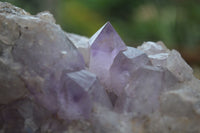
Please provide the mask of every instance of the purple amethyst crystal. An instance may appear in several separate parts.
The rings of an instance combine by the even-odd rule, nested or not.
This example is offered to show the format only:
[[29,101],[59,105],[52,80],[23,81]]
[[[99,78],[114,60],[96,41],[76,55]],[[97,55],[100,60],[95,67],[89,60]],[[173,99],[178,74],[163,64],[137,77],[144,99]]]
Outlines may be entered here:
[[95,73],[103,84],[108,85],[110,80],[109,77],[109,70],[112,64],[114,59],[120,51],[122,51],[126,49],[126,46],[110,23],[108,22],[102,27],[90,38],[89,43],[91,45],[91,49],[89,69],[90,71]]
[[99,84],[95,75],[85,70],[80,70],[82,71],[78,71],[64,74],[61,78],[61,83],[62,85],[58,94],[59,100],[59,108],[58,115],[60,118],[69,119],[73,119],[88,118],[90,114],[92,109],[93,103],[97,103],[107,107],[110,108],[112,107],[109,99],[103,87]]

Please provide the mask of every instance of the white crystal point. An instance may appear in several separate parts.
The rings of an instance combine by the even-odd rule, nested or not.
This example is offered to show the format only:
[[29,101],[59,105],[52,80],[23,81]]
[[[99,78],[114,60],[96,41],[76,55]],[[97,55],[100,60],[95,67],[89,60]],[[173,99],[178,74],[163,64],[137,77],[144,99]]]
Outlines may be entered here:
[[192,79],[193,75],[193,71],[191,67],[187,64],[181,56],[180,53],[175,50],[171,50],[171,51],[165,47],[165,45],[161,42],[156,42],[158,43],[152,42],[146,42],[141,45],[143,46],[140,46],[137,48],[145,52],[148,56],[154,66],[160,66],[164,68],[166,68],[175,75],[177,79],[181,82],[187,81]]
[[149,41],[147,42],[145,42],[140,46],[137,48],[145,52],[148,56],[154,66],[166,66],[166,61],[169,55],[169,51],[166,47],[162,42],[157,42],[157,43]]
[[82,55],[86,64],[86,66],[89,66],[90,56],[90,50],[89,39],[86,37],[70,33],[67,33],[67,35],[69,38],[73,43],[78,50]]
[[191,67],[187,64],[181,56],[180,53],[175,50],[172,50],[170,53],[169,57],[167,59],[167,66],[166,66],[179,80],[180,81],[182,82],[187,81],[192,79],[193,75],[193,71]]
[[127,50],[123,51],[122,51],[118,54],[114,60],[112,65],[110,69],[110,74],[111,86],[109,87],[113,93],[114,92],[117,95],[119,96],[122,92],[129,81],[134,71],[135,71],[141,67],[145,65],[150,65],[151,63],[149,59],[145,53],[140,50],[137,49],[132,47],[127,47]]
[[109,78],[109,70],[112,63],[117,54],[121,51],[125,50],[126,48],[125,44],[124,43],[121,39],[120,37],[112,26],[108,21],[102,28],[93,35],[89,41],[90,46],[91,44],[90,56],[90,60],[89,69],[90,71],[95,73],[103,84],[107,85],[110,83],[108,83],[110,79]]
[[147,54],[150,55],[160,53],[167,52],[168,50],[164,44],[163,42],[159,42],[155,43],[155,42],[154,42],[149,41],[145,42],[140,46],[137,48],[143,51]]

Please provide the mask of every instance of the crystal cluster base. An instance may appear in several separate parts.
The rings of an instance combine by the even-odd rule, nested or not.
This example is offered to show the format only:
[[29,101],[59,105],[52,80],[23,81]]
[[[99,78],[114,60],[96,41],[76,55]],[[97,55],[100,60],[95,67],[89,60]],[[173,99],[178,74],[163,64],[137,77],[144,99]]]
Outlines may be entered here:
[[140,46],[136,48],[126,46],[109,21],[90,38],[64,32],[55,22],[53,16],[47,12],[43,12],[36,15],[31,15],[25,11],[8,3],[0,2],[0,105],[0,133],[176,133],[200,133],[200,81],[194,77],[192,68],[188,65],[177,51],[167,49],[162,42],[145,42]]

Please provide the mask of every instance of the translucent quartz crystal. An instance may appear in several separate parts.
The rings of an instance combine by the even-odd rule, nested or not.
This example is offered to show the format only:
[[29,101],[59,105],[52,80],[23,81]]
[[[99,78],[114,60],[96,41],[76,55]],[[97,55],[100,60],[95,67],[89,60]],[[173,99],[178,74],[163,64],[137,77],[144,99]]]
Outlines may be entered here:
[[146,65],[150,65],[151,63],[149,59],[145,53],[140,50],[137,49],[132,47],[127,47],[127,50],[123,51],[122,51],[116,56],[110,69],[110,77],[111,83],[110,87],[115,94],[119,96],[123,91],[124,88],[128,83],[130,79],[133,75],[133,73],[137,70],[142,66]]
[[104,26],[100,29],[90,38],[89,43],[91,45],[90,58],[89,70],[97,75],[101,82],[102,83],[108,86],[109,84],[110,79],[109,78],[109,70],[112,64],[114,59],[120,51],[122,51],[126,49],[126,47],[124,43],[119,36],[112,26],[108,21]]
[[81,36],[75,34],[69,33],[67,33],[67,35],[69,38],[73,43],[78,50],[82,55],[86,64],[86,66],[89,66],[90,56],[90,50],[89,39],[87,37]]
[[169,57],[167,59],[167,66],[166,66],[181,82],[191,80],[193,76],[193,71],[191,67],[187,64],[181,56],[180,53],[179,53],[175,50],[171,50],[173,51],[170,51]]
[[168,51],[168,50],[165,45],[161,42],[157,42],[157,43],[149,41],[148,42],[144,42],[141,46],[138,46],[138,50],[139,49],[143,51],[147,54],[149,55],[153,55],[161,53],[164,53]]
[[150,42],[146,42],[144,43],[140,46],[137,48],[143,51],[147,54],[151,61],[154,66],[166,66],[166,61],[169,55],[169,51],[162,42],[156,42],[158,43],[152,42],[148,41]]
[[147,115],[156,111],[159,109],[159,97],[161,93],[162,92],[168,90],[172,86],[177,83],[177,80],[170,72],[158,67],[148,66],[143,66],[133,73],[132,78],[125,88],[125,92],[120,96],[116,102],[115,109],[116,111],[121,112],[133,112],[136,116],[140,116]]
[[162,42],[156,42],[158,43],[150,42],[146,42],[137,48],[145,52],[148,56],[154,66],[161,66],[168,69],[170,71],[178,78],[180,82],[191,80],[193,76],[193,71],[191,67],[184,61],[179,53],[175,50],[171,50],[171,51],[166,48]]
[[58,94],[59,100],[59,105],[61,106],[59,109],[58,114],[60,118],[69,119],[76,119],[84,117],[87,118],[89,117],[93,104],[93,102],[96,102],[100,104],[109,108],[111,108],[111,104],[107,94],[104,89],[98,82],[95,75],[85,70],[81,70],[81,71],[69,73],[64,74],[61,79],[62,85],[61,89]]

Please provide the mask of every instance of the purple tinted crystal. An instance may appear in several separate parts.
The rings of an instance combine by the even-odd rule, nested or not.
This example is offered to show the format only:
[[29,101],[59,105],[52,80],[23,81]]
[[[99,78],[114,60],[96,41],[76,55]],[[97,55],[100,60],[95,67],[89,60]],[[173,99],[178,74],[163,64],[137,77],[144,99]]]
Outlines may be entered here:
[[92,99],[95,103],[100,104],[100,105],[108,108],[108,109],[112,109],[113,107],[111,103],[111,101],[107,93],[104,88],[100,83],[98,80],[96,80],[93,85],[92,85],[90,90],[89,93],[92,98]]
[[93,104],[93,102],[97,102],[103,105],[111,107],[111,105],[108,97],[104,89],[98,82],[95,75],[85,70],[69,73],[64,74],[61,79],[62,81],[62,85],[61,90],[58,95],[59,99],[59,109],[58,113],[59,117],[66,119],[71,119],[88,118],[90,114]]
[[[131,81],[127,85],[125,89],[125,93],[122,94],[118,99],[115,106],[115,110],[121,112],[132,112],[139,116],[142,115],[146,115],[155,111],[159,109],[159,99],[160,93],[167,90],[176,83],[177,83],[177,79],[168,71],[164,69],[156,67],[149,66],[145,66],[140,68],[133,74]],[[168,79],[172,79],[169,82]]]
[[141,67],[145,65],[149,65],[151,64],[149,59],[145,53],[137,49],[131,47],[127,47],[127,50],[123,51],[118,54],[114,60],[112,65],[110,69],[110,74],[111,86],[108,88],[111,88],[113,92],[117,95],[120,95],[122,92],[124,88],[129,81],[134,71],[135,71]]
[[108,21],[104,26],[100,29],[90,38],[89,43],[91,45],[91,49],[90,60],[89,69],[90,71],[95,73],[98,77],[102,83],[108,84],[109,78],[109,69],[114,59],[119,52],[126,49],[126,47],[124,43],[119,36],[112,26]]

